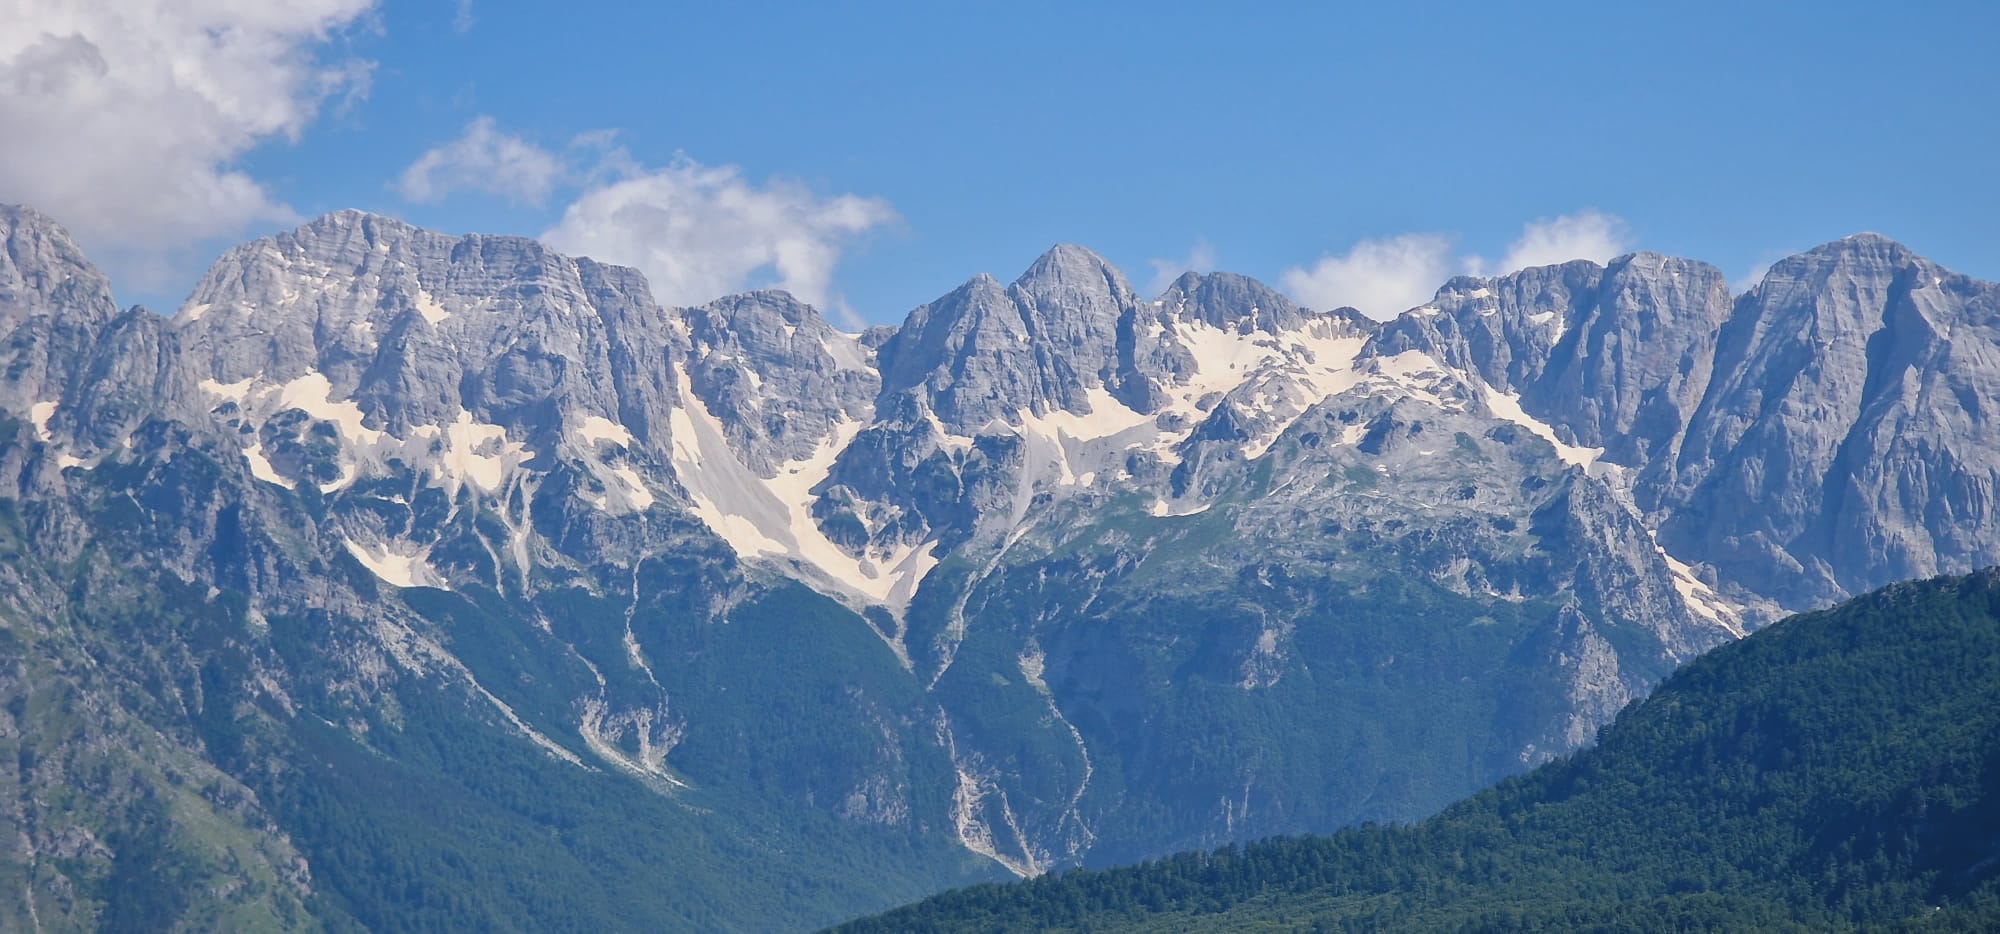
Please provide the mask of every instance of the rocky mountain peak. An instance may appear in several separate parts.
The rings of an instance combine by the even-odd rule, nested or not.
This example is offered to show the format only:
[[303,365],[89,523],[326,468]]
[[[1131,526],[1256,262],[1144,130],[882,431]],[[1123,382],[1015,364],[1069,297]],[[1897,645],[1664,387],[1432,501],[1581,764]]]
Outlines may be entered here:
[[293,488],[308,482],[328,494],[403,468],[419,468],[454,497],[464,490],[495,497],[526,471],[551,470],[559,457],[575,460],[606,510],[651,502],[641,471],[657,476],[669,458],[669,425],[684,390],[674,365],[687,355],[686,322],[658,307],[636,271],[563,256],[526,237],[449,236],[358,211],[342,211],[230,251],[210,269],[173,322],[180,418],[225,428],[259,479]]
[[[1739,297],[1719,336],[1711,385],[1687,432],[1688,439],[1659,498],[1674,511],[1661,530],[1662,542],[1705,556],[1728,576],[1757,581],[1787,605],[1802,606],[1902,578],[1984,566],[2000,558],[2000,518],[1983,505],[1953,504],[1958,491],[1991,489],[2000,471],[1987,452],[2000,440],[1987,414],[1997,405],[1985,374],[2000,355],[2000,340],[1989,324],[2000,305],[2000,288],[1950,273],[1884,236],[1858,233],[1777,262],[1753,290]],[[1949,468],[1936,462],[1943,450],[1955,451]]]
[[27,314],[58,310],[66,317],[100,323],[118,314],[107,279],[93,266],[69,232],[47,215],[28,207],[0,204],[0,329],[10,328]]
[[[313,309],[316,291],[296,286],[331,286],[388,289],[384,302],[369,313],[377,326],[402,312],[415,311],[427,319],[439,317],[430,301],[447,296],[500,311],[545,309],[579,301],[586,277],[651,304],[649,288],[637,270],[565,256],[529,237],[473,234],[458,236],[416,227],[396,219],[357,210],[343,210],[321,216],[292,230],[248,243],[226,252],[200,281],[178,315],[185,323],[234,302],[264,314],[297,314]],[[274,283],[280,284],[280,301],[270,301],[259,290]]]
[[1803,310],[1806,303],[1821,311],[1831,310],[1842,303],[1811,301],[1815,292],[1846,287],[1873,293],[1889,288],[1900,273],[1918,264],[1930,265],[1903,244],[1875,233],[1862,233],[1832,241],[1774,263],[1750,293],[1750,307],[1767,312],[1783,306]]
[[768,476],[782,463],[807,459],[837,432],[869,417],[880,383],[869,348],[828,324],[815,309],[783,291],[768,290],[727,297],[684,312],[693,344],[688,367],[692,390],[721,421],[737,455],[758,474]]
[[296,231],[303,237],[335,236],[347,232],[358,231],[410,235],[426,231],[399,218],[354,208],[345,208],[331,211],[309,220],[299,226]]
[[1854,252],[1886,252],[1909,256],[1916,255],[1907,246],[1888,236],[1875,231],[1861,231],[1824,244],[1808,252],[1815,253],[1831,251]]
[[1128,297],[1132,292],[1122,273],[1105,259],[1087,248],[1071,244],[1059,244],[1052,247],[1035,260],[1015,281],[1014,286],[1030,294],[1054,296],[1068,290],[1074,294]]
[[758,328],[769,323],[792,327],[805,326],[813,335],[832,330],[816,308],[799,300],[789,292],[781,289],[763,289],[724,297],[704,307],[721,316],[733,325],[738,324],[747,328]]
[[978,275],[946,295],[911,312],[902,327],[879,348],[884,392],[917,392],[946,424],[969,434],[995,421],[1055,411],[1091,412],[1088,394],[1120,381],[1120,322],[1128,322],[1139,305],[1122,273],[1090,250],[1061,244],[1041,256],[1010,286],[1003,287],[989,275]]
[[1038,258],[1008,289],[1034,338],[1075,361],[1079,374],[1108,378],[1116,361],[1111,349],[1116,342],[1119,323],[1138,305],[1137,298],[1122,273],[1097,254],[1079,246],[1057,245]]
[[24,412],[46,438],[48,425],[62,399],[79,395],[82,387],[72,386],[86,370],[96,337],[119,313],[106,278],[91,264],[67,230],[44,214],[27,207],[0,205],[0,375],[0,411]]
[[[1186,320],[1198,320],[1220,329],[1242,332],[1255,330],[1275,333],[1300,328],[1311,313],[1277,291],[1250,277],[1228,272],[1214,272],[1205,275],[1189,272],[1174,281],[1156,301],[1163,311]],[[1357,316],[1353,322],[1358,328],[1371,326]]]

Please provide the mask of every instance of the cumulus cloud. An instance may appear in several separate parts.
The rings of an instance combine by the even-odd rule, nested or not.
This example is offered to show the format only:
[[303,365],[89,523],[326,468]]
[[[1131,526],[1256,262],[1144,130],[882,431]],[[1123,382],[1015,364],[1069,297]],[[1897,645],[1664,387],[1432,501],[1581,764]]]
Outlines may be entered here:
[[1572,214],[1537,220],[1525,225],[1522,234],[1511,244],[1496,268],[1501,273],[1537,266],[1551,265],[1581,259],[1601,263],[1629,251],[1629,237],[1626,225],[1620,218],[1595,210],[1585,210]]
[[1345,254],[1324,256],[1310,267],[1287,269],[1280,282],[1293,298],[1309,307],[1328,308],[1349,305],[1373,317],[1385,318],[1426,301],[1454,270],[1451,239],[1441,234],[1417,233],[1359,242]]
[[866,233],[896,219],[895,211],[884,200],[847,194],[823,197],[801,183],[779,178],[755,184],[734,166],[708,166],[683,156],[660,168],[645,168],[614,149],[598,174],[609,176],[587,188],[541,238],[557,250],[638,268],[647,275],[656,298],[665,304],[692,305],[747,288],[771,286],[787,290],[804,301],[823,307],[840,302],[830,291],[833,270],[845,250]]
[[1438,287],[1454,274],[1497,275],[1525,268],[1585,259],[1601,263],[1630,250],[1628,227],[1622,219],[1595,209],[1529,222],[1496,264],[1474,254],[1456,255],[1452,237],[1438,233],[1416,233],[1361,241],[1345,254],[1325,256],[1309,267],[1293,267],[1282,273],[1281,284],[1297,300],[1310,307],[1352,306],[1377,319],[1385,319],[1430,300]]
[[1185,257],[1178,259],[1167,259],[1155,258],[1148,261],[1153,271],[1149,284],[1150,293],[1156,295],[1162,292],[1183,274],[1190,271],[1205,274],[1213,270],[1215,266],[1215,255],[1211,246],[1204,239],[1195,243]]
[[293,213],[263,185],[235,165],[245,153],[271,140],[297,140],[329,98],[366,93],[369,65],[349,58],[324,58],[332,38],[367,15],[374,0],[294,0],[284,3],[250,3],[239,0],[15,0],[7,5],[6,28],[0,30],[0,122],[7,139],[0,147],[0,200],[32,204],[67,225],[124,280],[143,289],[165,285],[192,243],[239,232],[255,223],[291,220]]
[[394,186],[408,201],[432,202],[462,191],[538,205],[560,190],[573,199],[541,239],[557,250],[637,268],[646,274],[656,299],[668,304],[691,305],[750,288],[781,287],[852,327],[861,321],[831,288],[834,267],[859,237],[897,218],[887,201],[848,194],[823,196],[800,182],[779,178],[755,183],[736,167],[707,165],[681,154],[664,167],[647,166],[618,144],[616,131],[600,130],[577,135],[560,149],[548,149],[502,129],[489,115],[475,118],[457,138],[429,149],[403,171]]
[[568,171],[561,156],[515,135],[499,131],[493,118],[482,115],[471,122],[459,138],[430,149],[404,171],[395,187],[408,200],[421,203],[435,202],[459,190],[473,190],[502,197],[514,202],[540,205]]

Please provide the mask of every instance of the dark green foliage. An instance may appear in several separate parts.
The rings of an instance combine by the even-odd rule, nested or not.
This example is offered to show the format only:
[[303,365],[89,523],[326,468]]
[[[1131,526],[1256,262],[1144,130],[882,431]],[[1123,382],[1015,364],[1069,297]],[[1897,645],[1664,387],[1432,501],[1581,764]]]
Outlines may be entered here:
[[109,876],[102,880],[99,896],[107,907],[99,922],[105,932],[140,932],[154,929],[161,919],[179,919],[190,905],[193,887],[202,877],[196,864],[178,850],[169,828],[170,819],[165,805],[148,793],[129,808],[117,830],[106,841],[114,855]]
[[1278,839],[1107,871],[1082,871],[954,892],[844,928],[851,931],[996,930],[1474,930],[1478,931],[1657,930],[2000,929],[2000,571],[1893,587],[1829,611],[1795,617],[1689,664],[1603,731],[1596,748],[1504,783],[1414,826],[1367,826],[1324,837]]

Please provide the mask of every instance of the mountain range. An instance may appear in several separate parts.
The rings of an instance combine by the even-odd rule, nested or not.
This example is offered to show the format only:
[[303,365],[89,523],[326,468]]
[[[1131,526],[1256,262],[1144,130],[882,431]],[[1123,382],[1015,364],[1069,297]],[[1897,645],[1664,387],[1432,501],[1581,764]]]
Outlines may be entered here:
[[1056,246],[1009,285],[981,274],[889,327],[845,334],[784,292],[750,292],[696,308],[661,307],[639,274],[508,237],[451,236],[352,211],[226,252],[174,315],[125,309],[64,230],[31,208],[0,210],[0,653],[2,822],[18,842],[0,862],[13,927],[58,928],[175,917],[182,927],[405,928],[483,921],[496,929],[766,928],[831,922],[966,882],[1122,862],[1272,835],[1422,817],[1494,781],[1573,751],[1677,665],[1774,620],[1897,581],[1995,564],[2000,287],[1952,273],[1883,237],[1859,234],[1782,261],[1741,296],[1707,264],[1644,253],[1453,281],[1392,321],[1306,308],[1244,276],[1188,274],[1151,299],[1088,249]]

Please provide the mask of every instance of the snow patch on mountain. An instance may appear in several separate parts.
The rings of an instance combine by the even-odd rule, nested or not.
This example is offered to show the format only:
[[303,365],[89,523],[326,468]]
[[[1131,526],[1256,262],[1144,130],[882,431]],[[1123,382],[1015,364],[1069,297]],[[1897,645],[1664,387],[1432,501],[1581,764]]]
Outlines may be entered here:
[[365,427],[363,412],[357,404],[349,400],[334,400],[331,382],[319,371],[309,372],[277,387],[278,399],[277,410],[300,409],[316,419],[334,424],[344,440],[353,445],[374,445],[383,439],[385,433]]
[[29,410],[29,420],[38,439],[47,444],[53,440],[49,430],[48,425],[57,407],[55,402],[44,401],[33,404]]
[[1154,417],[1129,408],[1098,385],[1087,390],[1086,399],[1091,411],[1083,413],[1061,410],[1039,415],[1021,413],[1019,427],[1008,426],[1024,439],[1027,461],[1023,479],[1027,481],[1053,480],[1059,486],[1085,486],[1094,481],[1100,469],[1131,448],[1147,445],[1158,437]]
[[1462,411],[1464,406],[1459,396],[1465,384],[1465,376],[1443,366],[1428,354],[1414,350],[1372,358],[1365,363],[1367,374],[1366,381],[1373,383],[1377,389],[1407,395],[1444,411],[1453,412]]
[[1163,499],[1153,501],[1149,509],[1150,514],[1155,517],[1185,517],[1199,514],[1207,511],[1214,504],[1205,502],[1197,502],[1177,504]]
[[814,488],[828,476],[838,455],[864,426],[857,420],[843,420],[811,456],[780,464],[772,477],[764,478],[743,464],[727,443],[724,427],[693,391],[684,365],[676,364],[675,374],[684,404],[671,411],[672,463],[697,516],[742,558],[771,558],[805,570],[803,581],[855,607],[882,606],[898,614],[907,606],[924,577],[937,565],[932,542],[865,549],[861,555],[852,555],[831,541],[813,520]]
[[279,474],[263,453],[261,442],[254,442],[243,450],[242,454],[251,472],[253,478],[278,485],[286,489],[295,489],[294,481]]
[[[391,459],[427,468],[433,480],[454,497],[467,484],[488,495],[501,491],[509,474],[537,456],[522,442],[509,440],[503,426],[477,422],[469,411],[461,410],[452,423],[414,426],[406,439],[365,425],[365,414],[355,401],[336,398],[329,379],[316,370],[281,384],[254,377],[230,384],[204,379],[198,386],[211,397],[236,404],[249,427],[256,430],[282,411],[298,410],[318,421],[333,425],[339,439],[339,477],[319,486],[323,494],[343,490],[365,473],[381,473]],[[272,466],[260,440],[252,440],[243,453],[255,477],[290,488],[295,484]]]
[[1747,608],[1724,597],[1699,578],[1693,567],[1676,558],[1657,543],[1658,533],[1654,530],[1648,530],[1655,550],[1670,570],[1674,587],[1692,613],[1721,627],[1736,637],[1742,638],[1749,631],[1745,621],[1751,616]]
[[592,415],[586,417],[576,430],[577,436],[587,444],[614,443],[629,447],[634,443],[633,435],[627,427],[602,416]]
[[203,379],[198,386],[206,393],[214,397],[241,404],[245,403],[253,386],[258,381],[254,376],[234,383],[224,384],[212,379]]
[[434,327],[451,317],[451,312],[445,309],[430,292],[419,289],[413,303],[416,309],[426,322]]
[[1547,441],[1554,447],[1559,458],[1565,463],[1588,469],[1604,454],[1603,447],[1583,447],[1563,442],[1552,426],[1527,414],[1523,409],[1517,393],[1500,393],[1482,384],[1483,397],[1487,407],[1494,416],[1522,427]]
[[428,587],[449,590],[449,583],[428,562],[429,546],[418,547],[403,543],[363,544],[351,539],[343,539],[342,543],[350,555],[383,582],[399,588]]
[[430,440],[442,438],[443,444],[429,463],[433,477],[454,496],[460,488],[468,484],[487,494],[497,493],[502,487],[509,472],[536,457],[522,442],[509,441],[503,426],[476,422],[470,412],[461,410],[455,421],[441,428],[434,426],[419,426],[411,432],[416,438]]
[[1021,418],[1024,430],[1050,437],[1079,442],[1093,441],[1118,435],[1151,422],[1153,417],[1130,409],[1100,386],[1092,386],[1085,392],[1090,411],[1081,413],[1060,409],[1043,415],[1023,414]]

